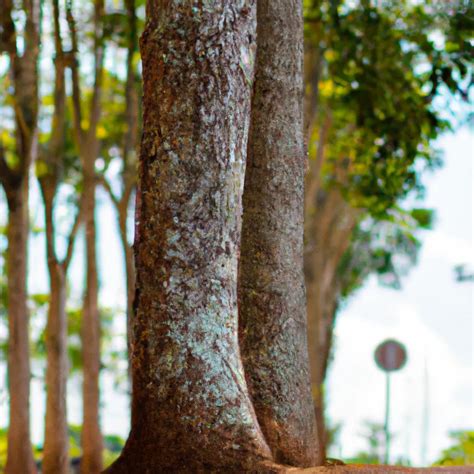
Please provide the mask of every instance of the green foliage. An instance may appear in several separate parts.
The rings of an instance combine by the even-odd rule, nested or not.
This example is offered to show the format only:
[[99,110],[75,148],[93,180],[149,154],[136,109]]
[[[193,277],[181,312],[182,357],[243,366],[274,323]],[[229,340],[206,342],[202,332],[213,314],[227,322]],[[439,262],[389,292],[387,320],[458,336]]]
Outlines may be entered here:
[[[321,123],[330,115],[332,124],[328,141],[326,166],[324,172],[326,185],[339,185],[352,206],[367,209],[374,217],[381,217],[401,199],[413,190],[421,190],[420,175],[421,163],[431,167],[440,163],[431,143],[448,124],[434,106],[433,100],[443,84],[450,92],[466,97],[467,93],[462,87],[463,82],[470,80],[469,57],[473,50],[465,36],[471,22],[457,11],[441,26],[437,16],[421,5],[414,6],[407,2],[386,2],[380,7],[368,2],[323,1],[306,2],[306,32],[311,41],[318,41],[320,46],[321,74],[318,99],[319,117]],[[432,37],[442,33],[444,46],[438,46]],[[316,126],[313,140],[317,141],[320,127]]]
[[367,421],[364,424],[364,430],[361,435],[367,442],[367,450],[357,453],[355,457],[348,460],[348,462],[358,464],[381,464],[383,461],[385,449],[385,434],[383,425],[375,422]]
[[425,209],[415,209],[408,211],[397,209],[389,212],[384,220],[378,220],[366,215],[356,227],[352,236],[352,244],[340,261],[338,268],[341,295],[344,299],[361,286],[369,274],[375,273],[382,285],[394,288],[400,288],[402,278],[416,262],[420,245],[417,234],[420,229],[427,229],[431,227],[433,219],[432,211]]
[[5,429],[0,429],[0,472],[4,472],[6,463],[7,451],[7,430]]
[[[360,434],[367,442],[367,450],[359,452],[353,457],[346,460],[347,463],[356,464],[370,464],[374,465],[383,464],[384,460],[386,445],[384,426],[380,423],[369,421],[364,422],[364,431]],[[411,464],[409,459],[400,456],[395,462],[391,461],[391,465],[410,466]],[[393,433],[390,433],[390,439],[394,438]]]
[[434,465],[448,466],[465,465],[474,465],[474,431],[454,431],[450,433],[450,437],[455,444],[447,449],[443,450],[441,457]]
[[375,272],[382,284],[398,288],[401,278],[416,261],[420,229],[429,229],[432,223],[432,211],[425,209],[399,209],[408,195],[422,196],[424,172],[440,165],[440,157],[433,144],[440,133],[451,127],[450,118],[439,106],[439,97],[467,99],[473,81],[472,64],[474,49],[471,39],[474,22],[474,8],[470,2],[460,2],[448,8],[440,7],[441,3],[386,0],[376,2],[368,0],[304,0],[306,42],[315,50],[314,57],[318,72],[318,88],[312,93],[316,111],[309,147],[310,159],[317,159],[319,149],[324,146],[324,160],[322,168],[322,187],[327,190],[337,188],[351,206],[363,211],[352,237],[351,245],[339,264],[342,296],[347,296],[362,284],[368,275]]

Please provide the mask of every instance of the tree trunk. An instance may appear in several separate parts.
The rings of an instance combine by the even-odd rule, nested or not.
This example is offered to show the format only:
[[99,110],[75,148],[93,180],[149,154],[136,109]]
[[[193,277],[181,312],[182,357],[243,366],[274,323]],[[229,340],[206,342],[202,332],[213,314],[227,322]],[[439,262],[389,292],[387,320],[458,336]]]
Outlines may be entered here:
[[47,389],[44,450],[42,469],[43,474],[69,474],[69,447],[66,398],[68,370],[67,337],[66,292],[66,268],[57,261],[55,249],[55,236],[53,214],[54,197],[56,193],[57,185],[55,178],[50,179],[44,178],[40,183],[45,210],[47,256],[50,287],[50,295],[46,335],[47,366],[46,373],[46,385]]
[[[131,323],[133,312],[133,301],[135,289],[135,270],[133,254],[133,250],[128,241],[127,234],[128,201],[128,200],[118,209],[118,220],[119,232],[124,256],[126,283],[126,305],[127,343],[128,352],[130,355],[132,339]],[[129,372],[131,376],[131,368],[129,362]]]
[[[100,363],[100,318],[98,304],[98,283],[96,245],[95,198],[96,185],[94,171],[94,159],[87,160],[88,168],[84,170],[84,182],[83,201],[84,219],[86,234],[86,285],[83,308],[82,332],[83,376],[83,403],[82,454],[81,469],[81,474],[98,474],[102,468],[102,454],[103,444],[99,421],[99,385]],[[94,158],[97,154],[91,154]]]
[[106,471],[111,473],[200,472],[244,472],[256,468],[258,462],[271,457],[259,427],[248,394],[239,353],[237,333],[237,262],[240,240],[240,218],[252,78],[252,51],[255,21],[254,1],[220,1],[194,7],[192,2],[150,0],[147,5],[148,23],[142,39],[144,86],[144,132],[142,142],[136,215],[137,228],[135,246],[137,278],[133,330],[132,371],[133,377],[132,430],[121,457]]
[[9,209],[7,231],[8,246],[7,259],[8,322],[9,326],[8,353],[8,376],[10,403],[6,474],[14,474],[23,473],[28,474],[36,472],[30,439],[30,412],[29,405],[30,383],[29,338],[29,315],[27,305],[27,248],[29,227],[28,206],[28,178],[26,174],[17,188],[7,193]]
[[35,158],[37,142],[38,89],[38,61],[40,37],[39,20],[40,6],[38,0],[31,0],[22,4],[25,22],[22,37],[24,48],[23,54],[19,54],[17,47],[17,33],[15,29],[13,1],[7,0],[1,3],[0,28],[2,32],[0,43],[0,53],[8,53],[10,66],[9,77],[12,81],[13,90],[12,99],[15,121],[15,144],[16,166],[12,167],[7,163],[3,147],[0,143],[0,180],[7,196],[8,210],[7,238],[8,242],[7,259],[7,280],[8,302],[7,306],[9,330],[8,349],[8,378],[10,405],[6,474],[30,474],[36,472],[31,446],[29,398],[30,387],[29,336],[29,317],[27,305],[27,253],[29,226],[28,209],[28,192],[30,167]]
[[305,271],[308,301],[308,333],[312,390],[316,416],[318,424],[318,438],[324,457],[327,438],[325,424],[324,401],[324,382],[331,351],[334,325],[339,296],[337,269],[340,261],[345,251],[349,247],[358,212],[347,203],[337,188],[326,190],[320,189],[320,164],[318,170],[318,176],[308,176],[308,188],[310,193],[306,197],[306,214],[307,218],[305,260]]
[[242,355],[250,392],[260,425],[276,461],[298,466],[311,466],[320,462],[311,394],[307,342],[306,303],[303,268],[303,227],[305,154],[303,127],[303,25],[301,1],[265,0],[258,2],[257,17],[257,45],[256,72],[243,203],[244,208],[239,283],[240,332]]
[[42,473],[47,474],[69,474],[69,457],[68,452],[69,446],[66,401],[67,378],[68,374],[67,340],[66,289],[66,277],[62,268],[58,262],[50,262],[49,266],[50,282],[50,300],[46,340],[47,354],[47,369],[46,374],[47,394],[44,453],[42,467]]

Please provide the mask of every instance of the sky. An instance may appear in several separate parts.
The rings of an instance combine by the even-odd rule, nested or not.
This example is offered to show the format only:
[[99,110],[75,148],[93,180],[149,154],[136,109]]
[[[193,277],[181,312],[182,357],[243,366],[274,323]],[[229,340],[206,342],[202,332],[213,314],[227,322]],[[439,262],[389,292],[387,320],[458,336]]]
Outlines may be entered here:
[[[353,296],[338,316],[335,332],[335,358],[329,372],[328,383],[328,409],[330,420],[343,423],[338,445],[332,454],[345,457],[367,448],[367,441],[360,435],[364,432],[363,421],[383,422],[385,407],[385,374],[375,365],[373,353],[377,345],[387,338],[395,338],[406,346],[408,357],[407,364],[402,370],[391,375],[391,430],[395,435],[392,448],[392,462],[400,456],[411,459],[416,466],[435,461],[442,449],[450,445],[448,431],[459,429],[474,429],[474,367],[473,282],[455,282],[453,267],[464,262],[473,270],[473,181],[474,137],[466,127],[456,133],[443,136],[437,145],[444,151],[444,167],[426,179],[427,193],[423,204],[436,210],[435,230],[425,231],[418,264],[403,281],[401,291],[380,287],[374,278],[370,278],[364,287]],[[425,381],[430,389],[427,401],[424,395]],[[427,407],[427,421],[423,417],[425,403]],[[426,446],[426,455],[422,454],[424,442]]]
[[[365,421],[382,423],[385,409],[385,375],[374,364],[373,352],[378,343],[387,338],[396,338],[407,347],[408,361],[404,369],[392,375],[391,430],[395,435],[391,455],[392,462],[402,455],[416,465],[429,464],[436,460],[442,450],[450,445],[449,430],[474,429],[473,282],[455,282],[453,267],[460,263],[469,263],[473,270],[473,167],[474,137],[466,127],[439,139],[438,146],[444,153],[444,167],[426,178],[427,193],[423,204],[436,210],[436,221],[434,229],[423,234],[419,263],[404,280],[401,291],[383,288],[372,278],[349,300],[338,316],[335,332],[335,356],[328,375],[328,413],[332,423],[342,423],[339,439],[331,454],[337,457],[349,457],[366,448],[367,443],[362,435]],[[123,348],[125,329],[124,307],[125,297],[123,262],[114,213],[105,193],[99,191],[98,207],[101,304],[118,310],[114,325],[115,345]],[[128,397],[116,388],[111,376],[102,375],[101,421],[104,433],[113,433],[126,437],[129,429]],[[33,293],[47,291],[47,281],[44,236],[42,232],[31,239],[29,289]],[[44,385],[36,377],[32,383],[32,434],[34,443],[41,443],[44,426]],[[70,272],[72,300],[79,304],[84,275],[80,264],[84,256],[83,240],[79,239]],[[69,382],[68,406],[70,423],[81,424],[81,381],[76,377]],[[31,212],[36,224],[42,225],[42,211],[38,193],[35,188],[31,194]],[[73,216],[64,205],[59,207],[56,218],[65,228]],[[0,426],[5,426],[7,419],[7,401],[3,391],[0,395]],[[429,388],[428,401],[424,396],[425,383]],[[5,368],[0,366],[0,375],[4,381]],[[40,330],[42,321],[38,320],[36,330]],[[427,418],[422,417],[427,405]],[[40,369],[33,367],[34,374]]]

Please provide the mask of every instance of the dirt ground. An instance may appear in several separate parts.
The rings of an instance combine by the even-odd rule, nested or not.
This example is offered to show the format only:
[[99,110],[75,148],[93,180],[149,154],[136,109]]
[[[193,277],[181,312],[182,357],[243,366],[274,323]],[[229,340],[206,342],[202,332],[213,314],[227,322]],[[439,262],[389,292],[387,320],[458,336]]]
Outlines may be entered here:
[[289,474],[386,474],[414,474],[418,473],[423,474],[433,473],[442,474],[474,474],[474,465],[470,466],[442,467],[418,468],[408,468],[396,466],[384,466],[362,465],[339,465],[337,466],[323,467],[299,469],[300,468],[289,468],[284,471]]

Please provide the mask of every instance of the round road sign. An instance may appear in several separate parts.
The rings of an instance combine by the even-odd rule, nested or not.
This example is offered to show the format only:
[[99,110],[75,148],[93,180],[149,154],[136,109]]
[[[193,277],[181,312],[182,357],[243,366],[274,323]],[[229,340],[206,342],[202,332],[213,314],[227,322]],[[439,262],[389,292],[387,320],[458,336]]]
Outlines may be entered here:
[[383,342],[376,348],[375,355],[375,360],[379,368],[387,372],[396,371],[400,369],[405,365],[407,358],[407,353],[404,345],[393,339],[388,339]]

